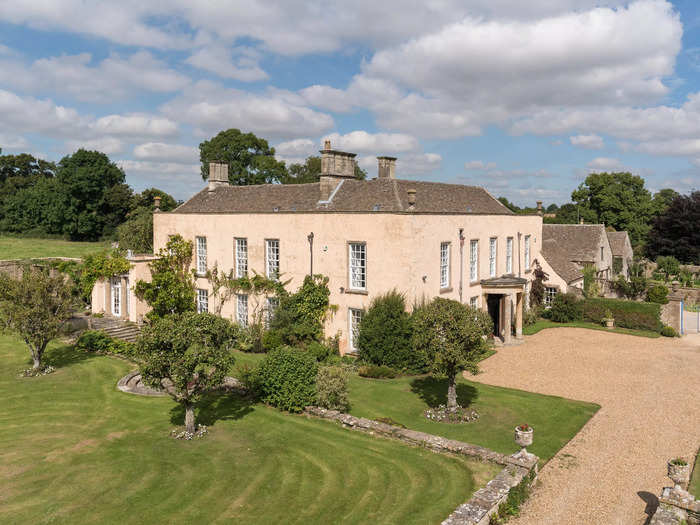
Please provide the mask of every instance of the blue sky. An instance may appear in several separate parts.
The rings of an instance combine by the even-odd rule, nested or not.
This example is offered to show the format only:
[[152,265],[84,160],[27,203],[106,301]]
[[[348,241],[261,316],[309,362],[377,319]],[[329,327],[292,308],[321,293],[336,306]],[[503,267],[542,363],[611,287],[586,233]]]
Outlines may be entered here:
[[327,137],[335,148],[356,152],[361,165],[374,177],[377,154],[398,156],[398,177],[481,185],[522,205],[532,205],[536,200],[563,203],[590,171],[631,171],[644,177],[650,190],[670,187],[684,193],[700,187],[700,4],[695,0],[528,0],[357,1],[353,2],[309,1],[154,2],[149,0],[112,2],[70,0],[47,2],[26,0],[22,2],[0,2],[0,146],[5,154],[26,151],[54,161],[80,147],[102,150],[123,167],[133,188],[159,187],[183,199],[201,188],[197,144],[224,129],[235,127],[267,138],[285,162],[297,162],[316,152]]

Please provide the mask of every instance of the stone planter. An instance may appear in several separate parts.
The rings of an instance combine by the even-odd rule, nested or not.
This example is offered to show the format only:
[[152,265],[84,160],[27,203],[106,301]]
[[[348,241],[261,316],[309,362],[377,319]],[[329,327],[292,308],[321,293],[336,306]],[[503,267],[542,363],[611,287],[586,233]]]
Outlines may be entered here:
[[690,465],[686,463],[685,465],[675,464],[669,460],[667,473],[669,478],[673,481],[677,490],[685,490],[689,482],[690,476]]
[[532,445],[533,441],[533,433],[534,431],[531,427],[527,430],[521,430],[519,427],[515,427],[515,441],[521,448],[521,452],[527,454],[526,447]]
[[607,319],[603,319],[605,327],[609,329],[615,328],[614,327],[614,319],[612,318],[605,318]]

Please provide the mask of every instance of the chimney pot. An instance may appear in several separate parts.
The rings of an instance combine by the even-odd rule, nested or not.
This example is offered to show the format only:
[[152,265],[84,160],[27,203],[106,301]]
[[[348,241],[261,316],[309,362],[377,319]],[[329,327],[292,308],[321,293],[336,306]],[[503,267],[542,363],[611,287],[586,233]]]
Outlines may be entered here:
[[215,191],[219,187],[229,185],[228,172],[228,163],[213,162],[209,162],[209,176],[208,191]]
[[154,196],[154,211],[156,212],[160,212],[161,201],[161,197],[159,196]]
[[583,217],[580,217],[579,224],[584,224],[584,220]]
[[409,210],[413,210],[415,206],[416,202],[416,189],[409,189],[407,190],[408,198]]
[[324,150],[331,150],[331,141],[328,139],[327,138],[324,142]]
[[395,179],[395,171],[396,157],[381,156],[377,157],[378,161],[378,178],[382,179],[385,178],[391,179]]

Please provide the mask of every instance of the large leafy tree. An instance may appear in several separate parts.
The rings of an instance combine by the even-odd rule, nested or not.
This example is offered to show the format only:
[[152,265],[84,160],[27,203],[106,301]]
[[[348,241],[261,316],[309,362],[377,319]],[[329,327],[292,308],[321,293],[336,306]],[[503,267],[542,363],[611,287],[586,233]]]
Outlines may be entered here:
[[560,207],[554,212],[557,215],[553,218],[545,217],[543,221],[544,223],[555,224],[575,224],[579,222],[579,210],[577,205],[570,203],[566,203]]
[[193,243],[184,239],[179,235],[174,235],[169,240],[165,248],[160,250],[156,259],[149,263],[151,277],[150,281],[139,280],[136,284],[134,290],[138,298],[146,301],[152,309],[147,316],[151,319],[155,319],[169,315],[196,311],[195,296],[195,282],[190,267],[193,250]]
[[231,351],[234,345],[237,333],[235,327],[228,321],[212,314],[205,313],[199,314],[190,312],[162,317],[145,327],[137,345],[137,352],[142,361],[140,369],[144,381],[149,385],[162,388],[184,407],[185,413],[185,425],[188,432],[195,433],[195,418],[194,409],[196,404],[206,392],[221,385],[228,370],[233,366],[234,360]]
[[649,242],[647,246],[647,253],[651,258],[660,255],[666,255],[673,256],[683,263],[692,264],[700,264],[700,191],[695,191],[688,195],[677,195],[663,213],[655,219],[649,235]]
[[[22,190],[33,186],[44,179],[52,179],[55,175],[56,167],[54,163],[40,159],[26,153],[15,155],[0,155],[0,215],[4,216],[4,204],[7,199],[13,196]],[[32,225],[29,229],[35,229],[38,215],[36,213],[31,216],[34,219],[31,221]],[[19,231],[29,231],[27,229]]]
[[478,360],[488,346],[485,336],[492,332],[491,320],[487,313],[452,300],[437,297],[430,303],[415,312],[413,343],[415,351],[424,354],[431,366],[433,372],[448,377],[447,409],[453,411],[457,410],[456,380],[457,374],[467,369],[473,374],[478,373]]
[[207,181],[209,174],[209,162],[228,162],[229,178],[230,183],[234,185],[248,185],[283,182],[287,176],[287,171],[284,163],[275,159],[275,151],[266,140],[258,137],[252,133],[244,133],[237,129],[232,128],[221,132],[211,139],[203,141],[199,146],[202,178]]
[[144,207],[149,209],[152,211],[154,208],[154,197],[161,197],[160,210],[164,212],[171,211],[177,207],[178,203],[174,197],[162,190],[155,188],[148,188],[135,196],[135,203],[137,207]]
[[654,209],[650,192],[646,189],[644,179],[626,172],[618,173],[592,173],[585,180],[572,194],[572,200],[578,205],[581,217],[588,223],[603,223],[609,226],[613,226],[617,231],[627,230],[633,245],[643,244],[646,239]]
[[[303,164],[291,164],[288,169],[288,175],[283,182],[289,184],[312,183],[319,182],[321,171],[321,157],[317,156],[309,156]],[[367,176],[367,172],[356,164],[354,172],[357,179],[361,180],[365,180]]]
[[18,334],[28,346],[32,356],[34,371],[42,368],[42,358],[49,342],[57,336],[65,323],[72,315],[75,300],[71,292],[71,286],[62,274],[51,275],[50,270],[33,266],[24,266],[18,279],[4,272],[0,273],[0,323],[2,327]]
[[120,248],[124,250],[131,250],[137,253],[153,253],[153,215],[155,207],[154,198],[161,197],[160,210],[164,212],[170,211],[177,207],[177,202],[170,194],[155,188],[149,188],[135,196],[136,207],[128,213],[127,219],[117,227],[116,233]]

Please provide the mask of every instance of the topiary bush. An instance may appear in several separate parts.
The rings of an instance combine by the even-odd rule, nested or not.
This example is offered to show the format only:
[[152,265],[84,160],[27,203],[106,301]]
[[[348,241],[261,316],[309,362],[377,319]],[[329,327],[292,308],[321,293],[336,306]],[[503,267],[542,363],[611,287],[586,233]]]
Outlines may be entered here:
[[318,371],[318,363],[313,355],[304,350],[287,346],[283,346],[268,353],[260,365],[258,378],[261,397],[262,401],[278,408],[292,412],[299,412],[316,401],[316,379]]
[[583,320],[599,323],[610,314],[615,320],[616,327],[660,332],[663,325],[660,319],[660,308],[658,304],[638,302],[618,299],[594,298],[583,300]]
[[343,367],[335,366],[324,366],[319,368],[316,380],[317,394],[316,400],[318,405],[325,408],[347,412],[349,408],[348,389],[348,372]]
[[661,330],[661,335],[667,337],[675,337],[678,335],[674,328],[670,326],[664,326]]
[[656,285],[649,288],[647,292],[647,302],[661,304],[668,304],[668,287],[661,285]]
[[552,321],[563,323],[581,319],[582,315],[582,302],[574,294],[570,293],[560,294],[562,293],[556,295],[552,303],[550,310],[550,317]]
[[384,365],[394,368],[420,372],[426,369],[427,364],[421,356],[414,352],[411,344],[412,330],[412,321],[411,316],[406,310],[405,297],[395,289],[376,298],[371,303],[361,322],[357,340],[358,354],[359,360],[376,365]]

